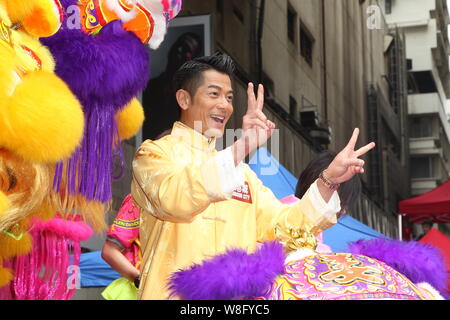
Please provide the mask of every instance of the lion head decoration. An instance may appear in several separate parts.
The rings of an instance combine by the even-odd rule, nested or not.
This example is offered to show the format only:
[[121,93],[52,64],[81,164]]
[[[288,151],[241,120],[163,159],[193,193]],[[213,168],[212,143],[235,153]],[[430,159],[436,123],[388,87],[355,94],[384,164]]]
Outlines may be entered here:
[[29,218],[35,214],[45,219],[53,215],[48,198],[51,188],[53,166],[63,159],[69,157],[80,143],[84,128],[84,119],[81,105],[63,80],[54,74],[55,63],[49,51],[38,41],[37,37],[53,35],[61,26],[62,8],[57,0],[0,0],[0,167],[0,286],[6,284],[12,277],[11,271],[1,267],[4,260],[29,251],[31,247],[31,239],[28,233]]
[[65,80],[82,104],[85,115],[86,127],[82,143],[69,160],[59,163],[55,170],[54,185],[55,198],[59,204],[59,211],[71,213],[78,212],[91,224],[97,232],[106,229],[104,214],[112,201],[113,159],[118,158],[124,164],[120,141],[134,136],[140,128],[144,120],[143,108],[136,97],[146,87],[148,80],[149,58],[147,47],[157,48],[164,38],[168,23],[181,10],[181,1],[151,0],[61,0],[66,16],[61,30],[53,36],[41,40],[49,47],[56,60],[58,75]]

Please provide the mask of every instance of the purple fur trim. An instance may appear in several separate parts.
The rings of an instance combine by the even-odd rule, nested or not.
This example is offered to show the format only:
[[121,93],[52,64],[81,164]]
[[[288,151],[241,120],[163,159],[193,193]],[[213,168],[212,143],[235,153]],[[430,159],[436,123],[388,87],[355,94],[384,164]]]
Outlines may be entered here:
[[280,274],[284,273],[284,264],[285,256],[283,246],[277,242],[267,242],[253,254],[248,254],[244,249],[232,249],[223,254],[213,257],[212,259],[206,260],[201,264],[194,265],[188,269],[173,273],[168,284],[171,295],[177,295],[187,300],[226,300],[242,298],[249,299],[263,296],[270,287],[274,279]]
[[[53,36],[46,38],[41,38],[41,42],[49,48],[56,61],[56,73],[66,82],[82,104],[85,111],[98,107],[112,107],[115,113],[130,102],[132,98],[145,89],[148,81],[149,55],[147,49],[133,33],[124,30],[120,21],[115,21],[108,24],[96,35],[87,35],[80,29],[67,27],[66,20],[61,30]],[[76,0],[71,1],[75,4]]]
[[[117,154],[121,157],[121,152],[120,143],[118,143],[118,131],[117,126],[114,120],[114,114],[110,110],[98,108],[93,110],[85,115],[87,119],[83,142],[66,164],[66,176],[69,194],[74,195],[80,193],[88,200],[97,200],[103,202],[107,202],[111,200],[112,174],[112,162],[113,156]],[[53,185],[56,190],[59,190],[63,176],[62,164],[58,164]],[[123,158],[120,158],[123,166]]]
[[[63,168],[65,165],[69,195],[82,194],[87,200],[107,202],[112,199],[112,164],[114,156],[118,156],[122,166],[119,178],[123,173],[124,159],[119,140],[117,125],[114,118],[115,114],[129,103],[139,92],[143,91],[148,82],[149,56],[147,49],[133,33],[124,30],[120,21],[114,21],[103,27],[98,35],[88,35],[83,32],[80,26],[68,26],[74,19],[66,16],[63,26],[54,36],[41,39],[42,43],[49,48],[56,61],[56,73],[66,82],[82,104],[86,121],[84,138],[80,146],[68,161],[57,166],[53,186],[59,192],[64,172]],[[68,7],[76,4],[78,0],[63,0],[62,4],[66,13]]]
[[365,255],[383,262],[387,264],[408,278],[414,283],[426,282],[442,293],[446,291],[448,275],[444,260],[438,249],[430,245],[413,241],[408,242],[402,241],[379,238],[370,240],[359,240],[348,245],[351,253]]
[[82,169],[80,173],[81,181],[78,191],[85,195],[88,200],[98,200],[105,202],[110,200],[112,183],[111,179],[112,169],[112,152],[113,140],[115,132],[115,126],[114,115],[111,110],[97,109],[91,112],[88,117],[85,141],[82,146]]

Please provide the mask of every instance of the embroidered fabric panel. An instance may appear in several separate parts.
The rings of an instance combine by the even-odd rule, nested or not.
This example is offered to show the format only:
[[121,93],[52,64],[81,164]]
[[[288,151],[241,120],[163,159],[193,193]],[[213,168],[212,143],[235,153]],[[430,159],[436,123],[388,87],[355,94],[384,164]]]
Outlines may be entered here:
[[353,300],[376,299],[424,300],[419,290],[410,280],[387,265],[381,262],[362,255],[353,255],[349,253],[337,253],[328,255],[324,254],[309,257],[291,262],[285,265],[285,273],[277,278],[268,292],[262,299],[275,300]]

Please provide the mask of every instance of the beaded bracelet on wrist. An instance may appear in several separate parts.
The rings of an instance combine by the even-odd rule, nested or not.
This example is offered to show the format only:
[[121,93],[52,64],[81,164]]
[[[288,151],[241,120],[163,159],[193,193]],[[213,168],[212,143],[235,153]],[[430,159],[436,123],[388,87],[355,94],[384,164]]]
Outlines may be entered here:
[[340,184],[336,184],[334,183],[325,176],[325,170],[320,173],[319,178],[325,185],[326,186],[331,190],[335,191],[340,188]]

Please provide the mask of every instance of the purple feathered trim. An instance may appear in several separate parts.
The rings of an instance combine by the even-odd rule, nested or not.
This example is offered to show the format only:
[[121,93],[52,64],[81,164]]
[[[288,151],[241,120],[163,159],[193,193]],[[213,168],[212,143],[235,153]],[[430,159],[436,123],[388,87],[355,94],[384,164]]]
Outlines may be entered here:
[[395,269],[399,272],[404,275],[414,283],[426,282],[445,295],[448,277],[444,259],[437,248],[430,245],[412,241],[409,242],[403,241],[378,238],[370,240],[360,240],[350,244],[349,247],[351,253],[365,255],[383,262]]
[[199,264],[192,266],[191,268],[173,273],[169,282],[169,288],[172,294],[187,300],[217,300],[248,299],[263,296],[270,287],[274,279],[280,274],[284,273],[284,264],[285,256],[283,246],[277,242],[267,242],[259,249],[252,254],[248,254],[245,250],[239,249],[232,249],[223,254],[214,257]]

